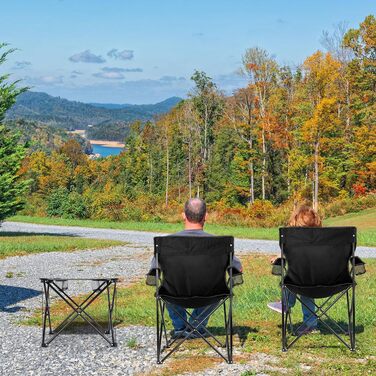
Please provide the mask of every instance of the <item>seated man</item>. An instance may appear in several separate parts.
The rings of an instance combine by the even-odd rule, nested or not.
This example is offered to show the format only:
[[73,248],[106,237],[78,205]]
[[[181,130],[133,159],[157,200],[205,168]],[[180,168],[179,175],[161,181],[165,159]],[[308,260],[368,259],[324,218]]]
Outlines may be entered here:
[[[185,203],[183,215],[184,224],[184,230],[172,235],[175,236],[187,236],[198,237],[213,236],[213,235],[203,231],[205,222],[207,218],[206,204],[205,201],[199,198],[191,198]],[[167,309],[174,328],[173,336],[179,336],[186,330],[184,321],[182,319],[176,312],[177,311],[184,318],[186,318],[186,314],[183,308],[177,305],[167,304]],[[194,309],[189,321],[192,323],[201,321],[203,317],[199,317],[202,313],[206,318],[212,309],[206,306]],[[242,271],[242,267],[238,258],[234,257],[233,261],[234,273],[235,274],[241,275]],[[148,276],[154,275],[157,267],[155,258],[153,258]],[[202,326],[207,326],[208,319],[202,323]],[[201,333],[204,334],[204,329],[202,329]],[[213,308],[214,309],[216,305],[214,303]],[[234,282],[234,284],[240,284],[235,282]]]

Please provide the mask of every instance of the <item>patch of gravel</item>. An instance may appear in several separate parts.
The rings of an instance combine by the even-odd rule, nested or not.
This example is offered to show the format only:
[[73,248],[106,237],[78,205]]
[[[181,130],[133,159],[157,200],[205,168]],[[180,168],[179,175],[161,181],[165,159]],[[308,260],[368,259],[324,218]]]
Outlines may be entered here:
[[[64,376],[119,375],[146,375],[151,371],[163,370],[164,365],[156,366],[156,341],[155,328],[136,326],[116,328],[118,347],[112,348],[98,335],[85,328],[63,333],[46,348],[41,347],[41,328],[23,325],[19,322],[28,317],[33,310],[40,308],[42,298],[40,277],[78,278],[108,276],[121,278],[121,283],[127,284],[143,276],[148,269],[152,251],[150,247],[126,245],[97,250],[78,251],[69,253],[55,252],[8,258],[0,261],[0,375]],[[246,362],[229,365],[223,362],[210,369],[195,375],[239,375],[244,371],[250,370],[257,371],[260,375],[265,371],[273,369],[264,361],[250,357]],[[91,284],[87,282],[75,281],[68,284],[69,293],[73,295],[91,291]],[[234,355],[243,356],[241,348],[236,348]],[[170,360],[166,360],[167,366]]]
[[[120,277],[123,283],[128,283],[144,275],[150,262],[151,250],[146,248],[127,246],[119,246],[106,249],[73,252],[69,253],[55,252],[8,258],[0,261],[0,375],[63,375],[132,375],[149,370],[155,365],[155,329],[148,327],[129,327],[117,329],[118,348],[111,348],[98,334],[88,333],[69,332],[58,337],[46,348],[41,348],[41,328],[20,325],[19,321],[27,317],[30,311],[41,306],[41,283],[39,277],[62,277],[79,278],[109,276]],[[90,291],[91,283],[76,281],[69,283],[69,293],[74,295]],[[131,345],[135,337],[137,344],[135,348]],[[14,275],[8,279],[6,275]]]

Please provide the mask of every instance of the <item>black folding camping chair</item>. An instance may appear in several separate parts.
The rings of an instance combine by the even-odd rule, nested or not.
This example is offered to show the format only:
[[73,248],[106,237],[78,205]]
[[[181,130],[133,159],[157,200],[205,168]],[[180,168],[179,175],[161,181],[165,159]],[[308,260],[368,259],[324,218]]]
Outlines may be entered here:
[[[287,304],[289,294],[295,294],[298,301],[302,303],[311,314],[311,318],[316,315],[319,322],[331,333],[353,352],[355,348],[355,269],[356,227],[348,227],[308,228],[298,227],[280,228],[281,267],[282,311],[282,351],[287,351],[305,332],[300,330],[304,322],[294,333],[291,318],[291,311]],[[328,312],[342,297],[346,297],[347,309],[348,332],[329,316]],[[325,298],[319,305],[315,300],[316,313],[301,301],[300,295],[316,299]],[[292,334],[297,335],[289,344],[287,336],[288,323],[289,321]],[[348,335],[349,341],[343,338]],[[284,271],[287,265],[287,272]]]
[[[154,237],[154,254],[159,268],[156,272],[156,308],[157,330],[157,363],[160,364],[172,354],[189,338],[200,338],[204,341],[226,361],[232,364],[232,300],[233,296],[232,263],[234,252],[234,238],[229,236],[217,237],[200,237],[168,236],[168,237]],[[192,316],[186,309],[210,306],[210,309],[204,309],[198,320],[191,322],[183,317],[175,310],[176,314],[185,322],[186,330],[174,338],[167,334],[165,314],[167,304],[178,305],[184,308],[188,318]],[[224,343],[214,336],[202,323],[223,305],[225,339]],[[223,353],[220,347],[225,348],[227,353]],[[165,345],[161,345],[164,337]],[[208,339],[213,339],[213,343]],[[226,282],[228,273],[229,278]]]

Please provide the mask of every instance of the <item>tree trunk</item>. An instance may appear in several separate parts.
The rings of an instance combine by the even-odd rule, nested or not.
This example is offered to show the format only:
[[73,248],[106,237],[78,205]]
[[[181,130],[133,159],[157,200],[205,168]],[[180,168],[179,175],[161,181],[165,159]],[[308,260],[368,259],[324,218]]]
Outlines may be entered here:
[[262,151],[263,155],[262,168],[262,199],[265,200],[265,181],[266,163],[266,148],[265,135],[265,131],[264,126],[263,124],[262,133]]
[[313,209],[317,211],[318,209],[318,198],[319,180],[319,170],[318,172],[319,166],[318,162],[319,156],[319,141],[315,141],[314,154],[314,181],[313,200]]
[[192,198],[192,175],[191,158],[191,144],[189,143],[188,160],[188,166],[189,184],[189,198]]
[[168,137],[166,140],[167,151],[166,149],[166,179],[165,196],[165,204],[167,208],[168,206],[168,202],[169,196],[168,198],[169,182],[169,152]]
[[150,167],[149,184],[149,192],[151,195],[152,191],[152,187],[153,173],[153,163],[151,155],[150,157]]
[[[250,204],[253,204],[254,202],[254,172],[253,155],[252,158],[249,164],[250,174]],[[249,141],[249,149],[252,155],[253,144],[252,137]]]

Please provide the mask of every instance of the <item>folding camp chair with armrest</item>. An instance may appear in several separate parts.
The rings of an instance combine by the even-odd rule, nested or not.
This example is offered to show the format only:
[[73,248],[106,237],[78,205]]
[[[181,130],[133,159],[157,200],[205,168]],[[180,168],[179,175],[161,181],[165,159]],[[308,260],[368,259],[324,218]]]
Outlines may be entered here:
[[[189,338],[201,338],[228,363],[232,363],[232,300],[233,296],[232,263],[234,252],[234,237],[215,237],[167,236],[154,238],[154,253],[157,264],[161,267],[156,272],[156,295],[157,337],[157,363],[160,364],[172,354]],[[191,322],[182,316],[178,311],[174,310],[177,315],[183,320],[187,329],[174,338],[170,338],[167,334],[165,316],[166,304],[170,304],[172,309],[177,305],[183,308],[188,317],[192,317],[187,308],[207,307],[201,314],[199,318]],[[202,325],[212,314],[218,310],[223,305],[225,336],[225,344],[216,338],[207,328]],[[216,345],[227,349],[227,354],[223,353]],[[230,276],[227,284],[226,280],[227,271]],[[210,342],[210,338],[214,339],[215,345]],[[162,346],[163,337],[166,345]]]
[[[341,341],[347,347],[353,352],[355,348],[355,260],[354,254],[356,246],[356,227],[334,227],[322,228],[290,227],[288,228],[280,228],[281,268],[282,312],[282,350],[287,351],[305,332],[299,331],[304,323],[296,330],[297,337],[288,344],[287,337],[287,325],[289,320],[292,331],[291,313],[287,303],[289,294],[295,294],[297,298],[311,313],[311,318],[316,315],[321,324]],[[328,312],[343,296],[346,296],[347,304],[349,342],[345,341],[342,336],[348,334],[339,324],[329,317]],[[311,298],[325,298],[324,302],[319,305],[315,302],[316,313],[303,302],[299,295]],[[285,270],[285,264],[287,264],[287,274]]]

